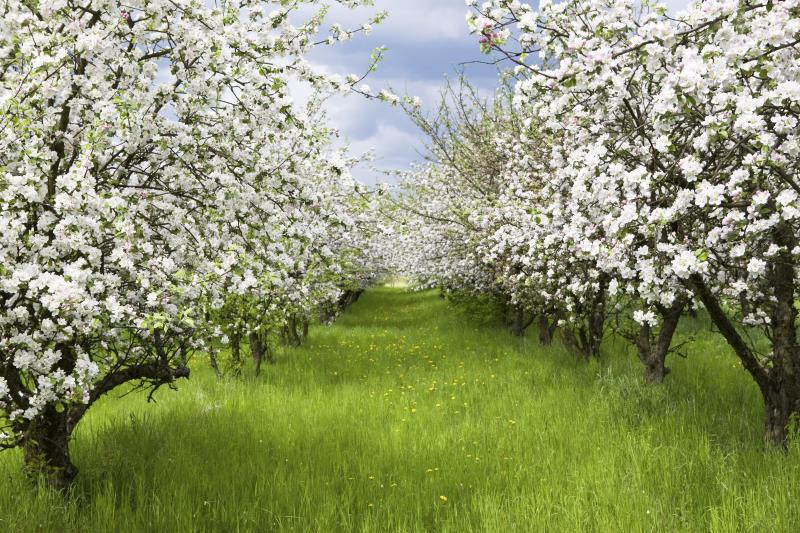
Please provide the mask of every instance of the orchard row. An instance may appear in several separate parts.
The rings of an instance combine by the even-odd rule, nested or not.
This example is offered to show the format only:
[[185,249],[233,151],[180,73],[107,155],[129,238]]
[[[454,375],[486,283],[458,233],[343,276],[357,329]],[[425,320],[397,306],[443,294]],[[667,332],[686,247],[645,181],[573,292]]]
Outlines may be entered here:
[[613,329],[634,345],[650,382],[660,382],[668,372],[665,363],[677,325],[683,315],[701,307],[762,391],[766,409],[766,438],[776,444],[785,443],[789,422],[800,413],[800,350],[797,319],[800,211],[800,1],[707,0],[673,16],[655,3],[626,0],[542,0],[537,9],[515,0],[496,0],[479,5],[473,0],[467,22],[490,58],[514,64],[492,101],[485,101],[470,86],[451,87],[439,114],[428,118],[410,107],[409,111],[431,138],[432,161],[406,178],[394,217],[400,269],[423,282],[494,295],[516,309],[515,329],[520,333],[535,317],[544,343],[559,329],[566,344],[585,358],[599,355],[604,333]]
[[[194,353],[231,349],[235,373],[246,341],[257,364],[270,358],[270,339],[280,335],[295,343],[312,316],[328,320],[371,279],[369,196],[349,175],[355,159],[331,145],[335,131],[326,125],[322,104],[331,93],[358,91],[359,76],[343,78],[316,73],[302,57],[315,45],[329,45],[369,30],[368,24],[350,31],[335,24],[327,37],[319,35],[325,12],[323,8],[299,25],[294,23],[304,2],[165,0],[18,1],[0,1],[0,355],[0,448],[24,447],[27,468],[60,486],[68,484],[77,473],[70,460],[68,439],[94,401],[124,384],[155,388],[189,375],[188,362]],[[305,102],[295,102],[290,95],[304,86],[311,95]],[[363,2],[340,0],[352,8]]]

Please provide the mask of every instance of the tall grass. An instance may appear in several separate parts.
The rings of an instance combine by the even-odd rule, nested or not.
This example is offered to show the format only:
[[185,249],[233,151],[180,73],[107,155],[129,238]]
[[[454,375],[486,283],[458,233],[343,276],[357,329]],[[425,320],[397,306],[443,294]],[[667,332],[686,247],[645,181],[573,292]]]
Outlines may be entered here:
[[793,445],[787,454],[764,449],[761,436],[762,407],[756,386],[702,321],[688,321],[680,334],[697,336],[686,358],[670,361],[673,371],[661,387],[643,385],[639,363],[622,343],[608,343],[602,360],[583,365],[557,346],[542,349],[531,340],[515,339],[490,320],[478,321],[431,293],[411,294],[390,287],[369,291],[334,327],[313,327],[307,345],[286,351],[259,379],[217,381],[202,360],[178,391],[160,390],[156,405],[145,403],[142,393],[108,399],[95,406],[79,427],[72,444],[74,459],[81,471],[74,492],[66,497],[29,486],[20,473],[21,456],[13,452],[0,454],[0,531],[470,531],[794,531],[800,523],[800,449]]

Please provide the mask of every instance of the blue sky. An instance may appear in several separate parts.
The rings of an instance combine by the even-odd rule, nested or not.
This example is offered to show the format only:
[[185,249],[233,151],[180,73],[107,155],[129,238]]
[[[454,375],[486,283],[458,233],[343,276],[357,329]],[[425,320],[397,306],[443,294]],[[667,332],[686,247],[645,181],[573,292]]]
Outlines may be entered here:
[[[388,51],[377,72],[372,73],[366,81],[375,92],[382,88],[391,88],[400,95],[407,94],[420,97],[426,109],[434,108],[439,99],[438,95],[446,76],[455,77],[461,68],[474,85],[490,93],[497,84],[497,71],[495,67],[481,64],[459,65],[465,62],[488,59],[480,53],[476,37],[469,34],[465,20],[467,9],[463,0],[375,0],[375,7],[352,10],[337,7],[332,9],[327,19],[329,23],[339,22],[346,28],[357,27],[378,11],[388,11],[390,16],[369,35],[358,34],[352,41],[331,46],[320,46],[307,59],[330,74],[364,73],[373,49],[379,46],[388,46]],[[372,165],[382,170],[405,170],[413,161],[421,159],[418,151],[423,149],[423,138],[401,109],[382,102],[370,101],[358,95],[333,98],[327,105],[331,126],[340,129],[342,142],[348,142],[355,154],[373,150],[375,155]],[[366,165],[353,172],[359,180],[368,183],[388,179]],[[672,11],[685,7],[689,0],[666,0]]]

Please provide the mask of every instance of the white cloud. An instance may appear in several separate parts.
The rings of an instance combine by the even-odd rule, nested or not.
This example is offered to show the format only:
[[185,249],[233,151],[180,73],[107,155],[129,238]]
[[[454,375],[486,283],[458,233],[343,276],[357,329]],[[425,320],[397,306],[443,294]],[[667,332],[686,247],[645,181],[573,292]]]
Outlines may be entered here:
[[381,122],[373,136],[350,143],[351,150],[355,155],[373,151],[376,157],[370,166],[364,165],[354,171],[355,178],[367,183],[373,183],[377,181],[386,181],[386,177],[381,175],[381,171],[389,172],[395,170],[402,170],[407,168],[411,160],[420,158],[417,152],[423,152],[424,148],[420,135],[402,129],[391,123]]

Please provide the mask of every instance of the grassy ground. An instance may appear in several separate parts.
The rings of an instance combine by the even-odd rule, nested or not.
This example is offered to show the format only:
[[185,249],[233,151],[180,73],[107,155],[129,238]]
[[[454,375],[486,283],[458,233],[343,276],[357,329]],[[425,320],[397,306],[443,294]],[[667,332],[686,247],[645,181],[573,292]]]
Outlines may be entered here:
[[19,473],[20,455],[0,454],[0,531],[387,531],[793,531],[800,522],[800,449],[793,447],[788,454],[763,450],[761,438],[761,404],[755,385],[700,322],[685,324],[682,335],[698,334],[687,360],[672,360],[673,371],[664,387],[642,385],[639,365],[623,346],[610,345],[602,361],[582,365],[557,347],[541,349],[534,342],[512,338],[491,321],[478,321],[452,307],[431,292],[411,295],[395,288],[370,290],[334,327],[313,327],[307,346],[287,351],[259,380],[217,381],[200,360],[191,380],[157,395],[158,403],[147,405],[141,395],[111,398],[95,407],[80,425],[71,448],[81,471],[75,493],[68,498],[29,488]]

